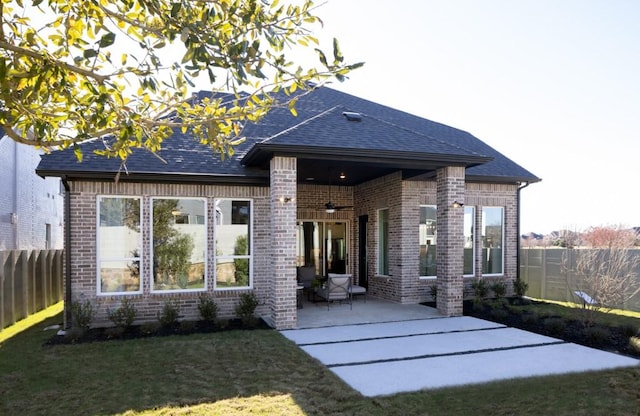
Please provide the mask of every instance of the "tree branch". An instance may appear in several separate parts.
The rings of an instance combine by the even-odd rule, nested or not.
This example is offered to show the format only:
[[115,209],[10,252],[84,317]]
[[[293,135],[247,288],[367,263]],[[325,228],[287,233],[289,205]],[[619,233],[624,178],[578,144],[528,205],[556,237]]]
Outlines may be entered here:
[[27,56],[38,60],[50,62],[54,65],[61,67],[65,69],[93,79],[102,84],[109,79],[109,76],[101,75],[91,71],[67,63],[53,58],[47,54],[43,54],[8,43],[4,40],[0,40],[0,48],[14,52],[20,55]]

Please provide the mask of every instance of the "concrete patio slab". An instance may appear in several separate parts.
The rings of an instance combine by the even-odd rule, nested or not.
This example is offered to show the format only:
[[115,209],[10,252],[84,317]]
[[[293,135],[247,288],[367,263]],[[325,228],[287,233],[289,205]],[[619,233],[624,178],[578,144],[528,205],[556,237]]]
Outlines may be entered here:
[[470,317],[440,318],[344,325],[281,331],[283,335],[297,344],[311,356],[317,359],[352,387],[365,396],[375,396],[516,378],[600,370],[639,365],[640,361],[632,358],[574,344],[548,337]]

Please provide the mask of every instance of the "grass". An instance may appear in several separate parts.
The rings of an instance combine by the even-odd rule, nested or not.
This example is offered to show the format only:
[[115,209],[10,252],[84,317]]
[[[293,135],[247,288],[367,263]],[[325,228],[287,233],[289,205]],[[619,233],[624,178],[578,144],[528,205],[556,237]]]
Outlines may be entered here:
[[[568,415],[636,415],[640,404],[640,367],[589,373],[517,380],[372,398],[363,397],[277,332],[269,330],[233,331],[208,334],[85,344],[48,346],[43,345],[53,333],[42,329],[61,320],[61,315],[56,315],[0,343],[0,414],[59,415],[78,414],[123,415],[310,415],[338,414],[361,415],[433,415],[448,414],[537,415],[541,414]],[[528,360],[524,351],[522,361]]]

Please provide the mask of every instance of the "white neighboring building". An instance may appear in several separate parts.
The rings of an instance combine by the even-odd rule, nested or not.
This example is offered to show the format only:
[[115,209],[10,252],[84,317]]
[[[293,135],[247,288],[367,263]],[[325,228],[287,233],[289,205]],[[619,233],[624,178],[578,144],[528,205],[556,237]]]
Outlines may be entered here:
[[33,147],[17,143],[4,135],[4,131],[0,130],[0,250],[24,249],[63,249],[63,202],[64,198],[60,179],[51,177],[43,179],[34,172],[40,161],[40,156],[43,152]]

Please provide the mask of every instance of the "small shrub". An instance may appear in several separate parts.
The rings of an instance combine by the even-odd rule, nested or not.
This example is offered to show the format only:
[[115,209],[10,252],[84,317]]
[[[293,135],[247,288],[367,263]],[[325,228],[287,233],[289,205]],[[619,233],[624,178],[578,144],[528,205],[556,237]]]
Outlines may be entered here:
[[198,308],[200,315],[204,321],[206,321],[210,323],[214,323],[216,321],[218,308],[217,305],[212,297],[206,295],[202,295],[199,299]]
[[584,333],[589,340],[597,344],[605,342],[611,335],[610,331],[606,328],[598,326],[591,326],[593,327],[588,327],[584,329]]
[[566,324],[564,320],[562,318],[552,317],[553,318],[549,318],[544,321],[544,326],[550,333],[557,334],[561,334],[566,328]]
[[253,322],[255,319],[255,315],[254,317],[255,310],[259,303],[257,298],[253,292],[249,292],[241,294],[239,303],[235,309],[236,314],[242,319],[243,323],[247,324]]
[[521,297],[525,296],[526,292],[528,289],[528,283],[519,278],[517,278],[514,282],[514,290],[515,294],[517,297]]
[[501,281],[497,281],[490,285],[490,289],[494,294],[494,300],[496,304],[500,303],[505,296],[506,294],[507,287],[505,283]]
[[437,302],[437,298],[438,288],[437,284],[434,284],[430,286],[429,291],[430,289],[430,294],[432,298],[433,302]]
[[90,327],[92,322],[95,315],[95,311],[91,302],[88,300],[83,303],[76,301],[72,302],[71,306],[72,322],[72,326],[78,328],[85,330]]
[[486,297],[487,297],[489,289],[484,279],[476,279],[472,282],[472,286],[474,298],[473,300],[474,306],[480,306],[483,302]]
[[129,329],[132,325],[137,315],[137,310],[135,306],[130,299],[126,298],[122,300],[122,301],[120,306],[116,309],[114,311],[108,310],[107,311],[108,318],[116,327],[124,329]]
[[178,323],[180,308],[179,301],[166,301],[164,305],[161,313],[158,313],[158,321],[162,327],[170,327],[174,326]]

